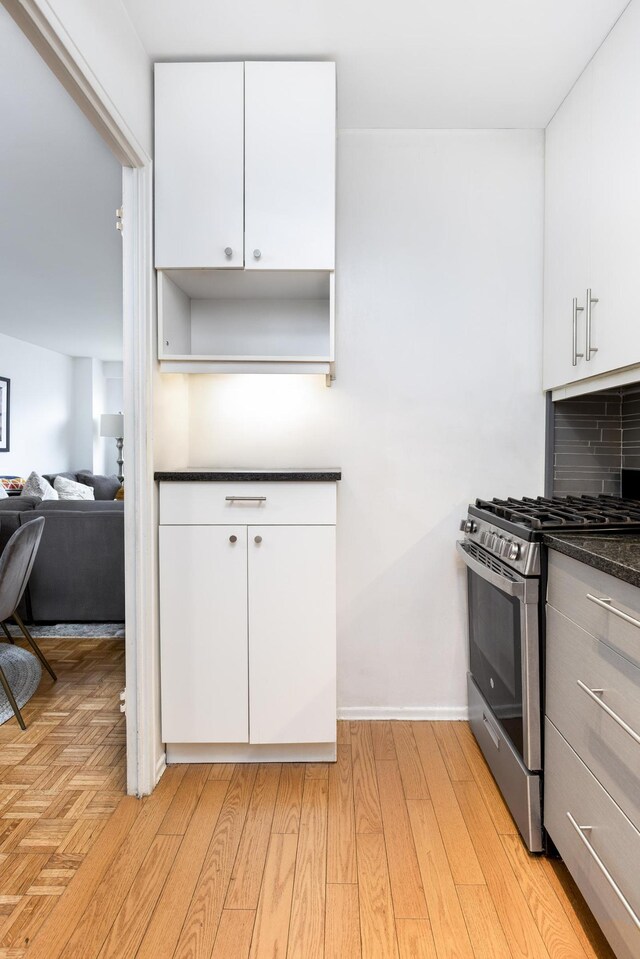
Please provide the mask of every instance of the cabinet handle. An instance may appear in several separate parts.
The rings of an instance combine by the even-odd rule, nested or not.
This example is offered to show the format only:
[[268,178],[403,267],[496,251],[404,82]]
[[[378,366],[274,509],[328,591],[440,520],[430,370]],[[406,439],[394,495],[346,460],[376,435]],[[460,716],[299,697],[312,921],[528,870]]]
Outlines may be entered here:
[[572,305],[573,305],[572,314],[572,365],[576,367],[578,358],[582,358],[585,354],[577,352],[578,346],[578,312],[584,311],[584,307],[579,307],[577,298],[573,298]]
[[262,536],[260,535],[256,535],[254,538],[254,542],[259,545],[261,542],[262,544]]
[[613,878],[584,833],[593,829],[589,826],[580,826],[571,813],[567,811],[566,815],[575,830],[612,889],[631,919],[635,926],[640,930],[640,919],[636,914],[628,901]]
[[587,599],[597,605],[625,621],[633,625],[638,628],[640,628],[640,620],[637,619],[618,609],[612,605],[612,599],[607,597],[597,597],[589,593],[585,595]]
[[237,536],[235,535],[230,535],[229,538],[229,542],[233,544],[235,544],[237,541]]
[[261,257],[261,252],[258,248],[253,250],[253,255],[256,260],[259,260]]
[[226,257],[230,258],[232,256],[233,252],[232,248],[230,247],[226,247],[224,251]]
[[612,709],[601,699],[599,694],[604,694],[604,689],[592,689],[579,679],[576,684],[596,703],[603,709],[605,713],[613,719],[636,743],[640,745],[640,735],[631,727]]
[[587,289],[586,294],[586,361],[590,361],[592,354],[598,352],[598,348],[592,347],[591,343],[592,327],[592,304],[599,302],[598,298],[593,297],[591,289]]
[[238,501],[243,502],[262,502],[266,501],[267,497],[265,496],[251,496],[233,495],[229,495],[225,497],[226,501],[230,502],[234,502]]
[[497,734],[493,728],[485,713],[483,711],[482,720],[486,728],[489,735],[493,742],[496,749],[500,750],[500,742]]

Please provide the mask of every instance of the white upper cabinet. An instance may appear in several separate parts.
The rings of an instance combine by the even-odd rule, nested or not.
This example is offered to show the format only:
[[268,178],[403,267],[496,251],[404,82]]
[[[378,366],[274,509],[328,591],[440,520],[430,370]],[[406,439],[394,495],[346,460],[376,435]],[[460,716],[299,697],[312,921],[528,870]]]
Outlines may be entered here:
[[156,267],[160,269],[204,269],[231,268],[330,271],[334,269],[335,227],[336,80],[334,62],[249,62],[245,63],[162,63],[155,66],[156,180]]
[[245,68],[245,264],[247,269],[282,270],[333,270],[335,242],[335,165],[336,89],[335,64],[326,62],[246,62]]
[[640,258],[640,175],[640,5],[630,4],[547,128],[546,155],[544,345],[543,388],[550,389],[640,363],[640,299],[637,295],[637,277]]
[[242,267],[244,262],[244,210],[243,187],[244,121],[244,67],[242,63],[160,63],[155,65],[155,260],[156,268],[219,268]]
[[640,298],[638,294],[638,281],[640,261],[640,5],[631,4],[617,28],[612,33],[594,61],[591,152],[592,164],[590,269],[589,286],[598,302],[593,304],[591,341],[598,351],[591,358],[592,373],[606,372],[640,362]]
[[589,232],[589,152],[584,137],[590,125],[591,95],[591,75],[587,74],[573,90],[546,130],[545,193],[544,322],[544,385],[546,389],[578,379],[585,364],[579,354],[584,354],[584,297],[588,282]]

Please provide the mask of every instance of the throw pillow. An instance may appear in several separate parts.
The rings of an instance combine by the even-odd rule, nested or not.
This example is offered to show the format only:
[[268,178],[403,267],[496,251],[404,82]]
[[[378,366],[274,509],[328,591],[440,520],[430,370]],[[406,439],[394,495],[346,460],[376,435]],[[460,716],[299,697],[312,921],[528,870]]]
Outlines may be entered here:
[[122,484],[116,493],[115,498],[116,501],[124,501],[124,484]]
[[11,476],[0,477],[0,485],[7,493],[20,493],[25,483],[25,479],[21,477]]
[[55,477],[54,488],[61,500],[94,500],[94,491],[88,486],[82,483],[76,482],[60,475]]
[[57,492],[45,478],[33,471],[26,480],[21,492],[21,496],[30,496],[38,498],[43,501],[46,500],[57,500],[59,497]]
[[0,499],[8,498],[8,494],[2,485],[0,485]]
[[77,472],[77,480],[93,489],[96,500],[112,501],[121,485],[116,475],[107,476],[94,474],[87,470],[82,470]]

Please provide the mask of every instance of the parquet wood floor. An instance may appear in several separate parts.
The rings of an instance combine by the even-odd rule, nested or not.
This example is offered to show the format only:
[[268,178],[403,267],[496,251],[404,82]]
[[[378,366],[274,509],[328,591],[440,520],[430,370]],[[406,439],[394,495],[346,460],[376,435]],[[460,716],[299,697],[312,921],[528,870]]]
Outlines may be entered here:
[[124,796],[123,724],[116,699],[123,682],[123,646],[116,641],[43,642],[62,678],[56,688],[45,679],[37,698],[25,709],[30,729],[22,735],[13,721],[0,728],[0,959],[278,959],[612,959],[611,952],[562,864],[528,856],[466,723],[340,723],[337,764],[190,765],[169,767],[152,796],[142,800]]
[[125,720],[119,709],[119,694],[124,684],[124,641],[120,640],[40,640],[40,645],[60,677],[55,684],[44,670],[38,692],[22,710],[28,729],[23,733],[14,718],[0,726],[0,958],[22,956],[42,923],[52,911],[125,793]]

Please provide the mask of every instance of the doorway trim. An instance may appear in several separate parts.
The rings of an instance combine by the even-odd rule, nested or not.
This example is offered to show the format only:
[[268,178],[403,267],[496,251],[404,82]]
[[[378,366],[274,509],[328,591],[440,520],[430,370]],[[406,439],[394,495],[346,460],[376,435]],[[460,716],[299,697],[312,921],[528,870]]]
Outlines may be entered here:
[[47,0],[0,0],[5,8],[113,152],[123,167],[123,368],[127,491],[125,501],[126,635],[126,710],[127,793],[141,796],[151,792],[164,769],[165,755],[160,733],[159,706],[159,654],[156,591],[155,486],[153,480],[152,415],[155,311],[153,286],[152,231],[152,163]]

